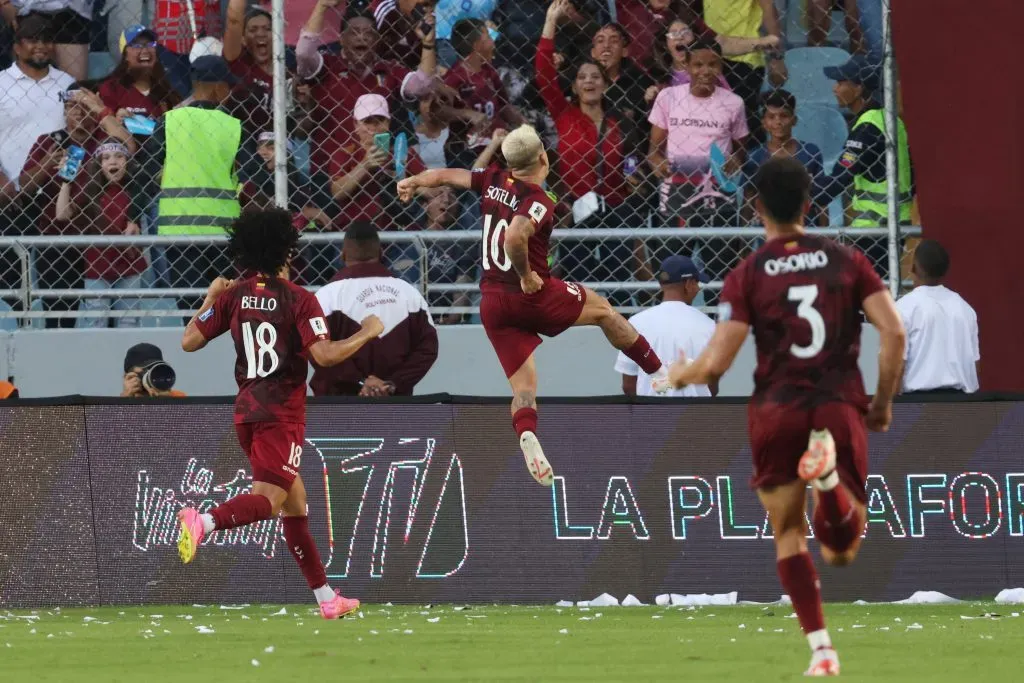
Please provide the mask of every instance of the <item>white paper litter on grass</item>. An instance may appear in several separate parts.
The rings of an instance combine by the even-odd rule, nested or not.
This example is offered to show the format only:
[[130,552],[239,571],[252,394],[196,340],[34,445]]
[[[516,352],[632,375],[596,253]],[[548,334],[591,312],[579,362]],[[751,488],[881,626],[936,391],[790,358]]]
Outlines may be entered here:
[[562,629],[560,629],[559,632],[561,634],[567,634],[569,633],[568,629],[564,628]]
[[264,650],[264,652],[269,654],[274,652],[275,648],[273,645],[269,645],[271,646],[267,646]]
[[200,634],[212,634],[216,631],[211,627],[206,626],[202,625],[195,626],[196,631]]
[[251,665],[255,667],[259,667],[260,666],[260,662],[256,659],[252,659],[251,661]]
[[629,593],[621,602],[621,606],[627,607],[640,606],[645,606],[637,597]]
[[250,606],[249,604],[243,604],[239,605],[220,605],[219,608],[221,610],[241,610],[246,608]]
[[683,595],[677,594],[662,595],[656,596],[655,601],[657,605],[664,606],[668,605],[677,606],[722,606],[737,605],[738,592],[734,591],[733,592],[721,594],[687,594]]
[[427,621],[429,623],[437,623],[440,621],[440,617],[434,617],[432,618],[428,618]]
[[782,595],[777,601],[764,602],[744,600],[739,600],[736,604],[742,605],[771,606],[788,605],[792,604],[791,600],[788,595]]
[[288,614],[286,607],[282,607],[279,611],[269,616],[284,616]]
[[577,606],[584,607],[602,607],[619,606],[620,604],[619,600],[615,597],[607,593],[603,593],[590,601],[584,601],[581,603],[577,603]]
[[86,623],[90,622],[97,621],[97,618],[89,616],[85,616],[84,618],[83,616],[83,622],[87,622]]
[[[563,600],[559,600],[554,606],[564,608],[569,607],[573,607],[574,605],[573,601]],[[457,611],[461,608],[457,607],[455,608]]]
[[953,604],[960,603],[961,601],[937,591],[916,591],[908,598],[902,600],[896,601],[892,604]]
[[1012,589],[1005,589],[999,592],[995,599],[996,604],[1024,604],[1024,588],[1014,588]]
[[906,630],[919,630],[924,628],[921,624],[914,622],[916,623],[909,624],[906,628]]
[[857,600],[853,602],[853,605],[859,606],[863,606],[871,604],[864,600]]
[[404,632],[404,634],[409,635],[413,634],[415,632],[411,629],[406,629]]

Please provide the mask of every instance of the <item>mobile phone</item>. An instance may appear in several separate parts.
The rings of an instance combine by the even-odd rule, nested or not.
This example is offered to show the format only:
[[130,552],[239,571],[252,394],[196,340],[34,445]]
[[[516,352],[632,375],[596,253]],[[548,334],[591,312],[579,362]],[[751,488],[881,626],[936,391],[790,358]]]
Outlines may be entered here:
[[390,133],[384,132],[386,133],[379,133],[374,135],[374,145],[382,151],[387,152],[390,150],[391,137]]
[[69,182],[73,181],[79,172],[82,164],[85,158],[85,151],[82,147],[75,145],[71,145],[67,150],[67,159],[58,172],[58,176],[64,180]]

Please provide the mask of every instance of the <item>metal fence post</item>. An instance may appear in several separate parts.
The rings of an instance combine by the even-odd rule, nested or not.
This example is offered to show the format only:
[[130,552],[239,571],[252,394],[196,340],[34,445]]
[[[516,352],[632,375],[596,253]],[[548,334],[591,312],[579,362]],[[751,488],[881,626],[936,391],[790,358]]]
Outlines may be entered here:
[[271,10],[272,17],[273,83],[273,120],[275,159],[275,204],[281,208],[288,208],[288,141],[287,118],[288,83],[285,65],[284,10],[284,0],[273,0]]
[[886,140],[886,161],[888,232],[888,266],[890,291],[894,299],[899,295],[901,281],[900,264],[900,242],[899,238],[900,196],[897,146],[899,142],[899,118],[896,94],[895,65],[891,27],[891,0],[884,0],[882,8],[883,16],[883,42],[884,48],[883,71],[883,80]]

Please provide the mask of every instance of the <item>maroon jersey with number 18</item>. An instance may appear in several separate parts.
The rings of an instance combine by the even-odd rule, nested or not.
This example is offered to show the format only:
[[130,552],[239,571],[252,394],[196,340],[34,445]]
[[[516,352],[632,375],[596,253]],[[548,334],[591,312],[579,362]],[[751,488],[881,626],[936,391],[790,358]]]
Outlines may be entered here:
[[288,281],[277,278],[252,277],[241,281],[219,297],[215,304],[197,319],[196,325],[208,341],[230,330],[236,351],[235,376],[239,389],[235,406],[235,423],[272,422],[304,423],[308,366],[305,350],[315,342],[329,339],[329,333],[320,304],[314,295]]
[[753,329],[757,351],[753,404],[770,403],[806,409],[833,402],[849,403],[865,411],[867,402],[858,363],[862,320],[862,302],[869,296],[884,289],[884,284],[861,252],[819,236],[801,235],[770,240],[727,276],[720,299],[720,321],[733,320],[749,324]]
[[505,233],[511,222],[517,216],[527,217],[533,224],[535,231],[528,244],[529,263],[532,270],[546,280],[550,275],[548,260],[551,233],[554,225],[554,203],[540,186],[518,180],[505,170],[489,168],[472,171],[472,189],[481,195],[481,203],[483,227],[482,240],[482,267],[481,290],[520,292],[520,279],[504,249]]

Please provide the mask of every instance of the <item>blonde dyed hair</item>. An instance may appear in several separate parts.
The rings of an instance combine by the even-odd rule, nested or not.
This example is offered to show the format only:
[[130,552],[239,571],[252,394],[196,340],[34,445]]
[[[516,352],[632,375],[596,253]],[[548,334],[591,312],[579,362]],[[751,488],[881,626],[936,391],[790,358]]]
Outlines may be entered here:
[[537,132],[532,126],[524,124],[509,133],[502,143],[501,150],[509,169],[523,171],[528,170],[535,166],[543,149],[543,144]]

